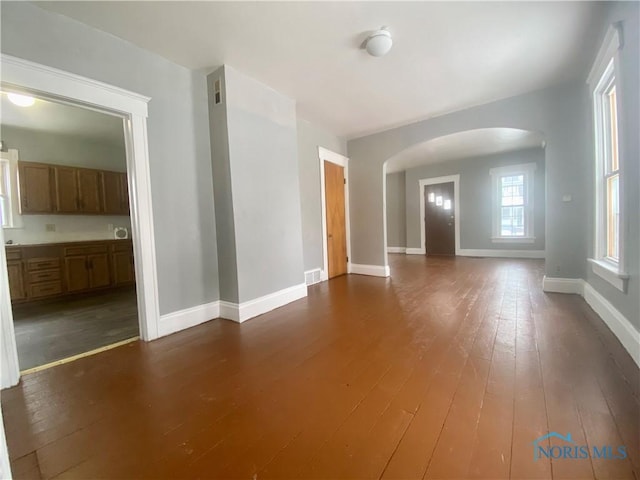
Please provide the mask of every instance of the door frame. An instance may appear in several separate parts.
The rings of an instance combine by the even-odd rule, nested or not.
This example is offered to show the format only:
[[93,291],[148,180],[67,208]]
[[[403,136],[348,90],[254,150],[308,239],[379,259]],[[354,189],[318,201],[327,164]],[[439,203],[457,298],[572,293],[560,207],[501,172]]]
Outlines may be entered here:
[[[131,221],[135,263],[139,325],[141,338],[146,341],[158,338],[159,314],[157,275],[147,131],[148,97],[91,79],[8,55],[2,54],[0,60],[2,67],[2,90],[29,93],[37,97],[80,106],[123,118]],[[0,381],[2,389],[18,383],[20,375],[13,322],[8,283],[4,234],[0,228],[0,240],[2,247],[0,258],[0,298],[2,302],[0,317],[3,349],[0,358],[3,366]]]
[[351,273],[351,264],[350,225],[349,200],[349,179],[348,164],[349,158],[322,147],[318,146],[318,153],[320,168],[321,202],[322,230],[323,268],[321,275],[321,281],[328,281],[328,256],[327,233],[326,199],[325,184],[325,176],[324,161],[328,161],[337,165],[344,167],[344,173],[346,181],[345,188],[345,219],[347,258],[348,256],[347,267],[347,274]]
[[420,208],[419,212],[421,229],[420,228],[421,242],[421,253],[426,255],[426,234],[425,205],[426,198],[425,191],[425,187],[429,185],[454,182],[454,197],[455,251],[456,256],[460,256],[460,215],[459,188],[460,174],[446,176],[429,178],[419,180],[419,188]]

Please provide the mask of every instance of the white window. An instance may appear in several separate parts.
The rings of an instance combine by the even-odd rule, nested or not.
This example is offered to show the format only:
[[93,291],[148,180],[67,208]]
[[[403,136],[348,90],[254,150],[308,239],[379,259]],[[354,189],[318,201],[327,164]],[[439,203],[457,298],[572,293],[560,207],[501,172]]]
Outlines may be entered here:
[[594,168],[595,176],[595,209],[593,258],[589,259],[592,264],[593,271],[620,290],[624,292],[627,276],[623,271],[624,246],[622,236],[623,213],[621,209],[621,195],[624,179],[618,147],[619,120],[617,106],[621,104],[617,87],[616,68],[616,54],[619,48],[619,34],[617,28],[610,27],[588,79],[593,97],[595,161]]
[[9,150],[9,152],[0,152],[0,223],[3,228],[17,228],[21,226],[18,205],[17,170],[18,153],[17,150]]
[[535,163],[516,165],[491,169],[490,174],[492,178],[493,204],[493,229],[492,238],[493,242],[533,243],[535,239],[533,223],[533,199]]

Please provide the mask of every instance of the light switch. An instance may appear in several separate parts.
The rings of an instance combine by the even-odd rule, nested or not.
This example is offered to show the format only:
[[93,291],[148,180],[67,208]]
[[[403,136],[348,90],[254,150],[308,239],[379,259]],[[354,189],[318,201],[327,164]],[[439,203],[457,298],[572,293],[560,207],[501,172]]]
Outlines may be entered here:
[[565,194],[564,196],[563,194],[562,201],[565,202],[571,202],[572,200],[572,196],[569,194]]

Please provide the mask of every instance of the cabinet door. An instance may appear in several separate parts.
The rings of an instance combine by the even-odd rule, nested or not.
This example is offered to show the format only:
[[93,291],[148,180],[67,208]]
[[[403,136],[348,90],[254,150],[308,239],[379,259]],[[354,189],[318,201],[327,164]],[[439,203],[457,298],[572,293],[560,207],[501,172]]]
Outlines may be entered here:
[[124,215],[129,215],[129,199],[128,182],[128,178],[126,173],[120,173],[120,182],[121,188],[120,190],[121,194],[120,209],[120,213]]
[[122,190],[121,173],[115,172],[103,171],[101,173],[103,205],[103,211],[108,214],[120,214],[123,208],[122,203],[122,196],[123,198]]
[[100,190],[100,173],[98,170],[84,169],[78,169],[78,175],[80,210],[84,213],[98,213],[102,210]]
[[98,254],[88,255],[89,279],[89,284],[90,288],[97,288],[109,286],[111,282],[110,277],[108,255],[106,254]]
[[65,257],[65,268],[66,290],[68,292],[73,292],[85,290],[89,288],[88,260],[87,256],[81,256]]
[[19,300],[23,300],[27,297],[25,288],[23,270],[21,261],[7,261],[7,267],[10,293],[10,297],[12,301]]
[[78,169],[71,167],[65,167],[53,166],[55,191],[55,211],[61,213],[73,213],[78,212],[79,208],[78,187]]
[[21,213],[53,213],[53,209],[51,177],[51,167],[47,165],[24,162],[19,162],[19,177],[20,189]]
[[112,254],[114,285],[124,285],[133,283],[135,281],[133,256],[132,252],[116,252]]

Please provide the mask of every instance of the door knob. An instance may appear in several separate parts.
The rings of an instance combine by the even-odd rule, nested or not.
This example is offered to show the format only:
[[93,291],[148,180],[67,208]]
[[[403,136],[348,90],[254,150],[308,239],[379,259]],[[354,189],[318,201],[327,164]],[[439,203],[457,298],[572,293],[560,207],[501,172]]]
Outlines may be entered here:
[[331,238],[333,237],[332,234],[328,234],[328,238],[332,239]]

